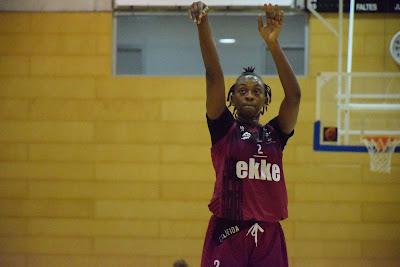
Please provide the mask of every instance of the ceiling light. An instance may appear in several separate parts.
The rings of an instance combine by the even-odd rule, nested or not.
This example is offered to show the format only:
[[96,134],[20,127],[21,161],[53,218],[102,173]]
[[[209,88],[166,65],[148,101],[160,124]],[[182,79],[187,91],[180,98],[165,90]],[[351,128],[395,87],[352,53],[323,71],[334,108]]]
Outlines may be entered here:
[[236,39],[230,38],[222,38],[224,39],[219,39],[219,43],[224,44],[232,44],[236,43]]

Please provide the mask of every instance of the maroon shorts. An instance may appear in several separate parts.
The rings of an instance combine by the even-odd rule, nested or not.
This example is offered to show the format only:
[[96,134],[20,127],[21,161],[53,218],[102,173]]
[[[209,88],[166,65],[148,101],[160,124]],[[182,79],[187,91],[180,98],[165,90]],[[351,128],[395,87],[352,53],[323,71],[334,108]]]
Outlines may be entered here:
[[231,221],[213,216],[210,220],[205,239],[201,263],[201,267],[288,267],[288,261],[285,240],[282,228],[279,222],[275,222],[235,221]]

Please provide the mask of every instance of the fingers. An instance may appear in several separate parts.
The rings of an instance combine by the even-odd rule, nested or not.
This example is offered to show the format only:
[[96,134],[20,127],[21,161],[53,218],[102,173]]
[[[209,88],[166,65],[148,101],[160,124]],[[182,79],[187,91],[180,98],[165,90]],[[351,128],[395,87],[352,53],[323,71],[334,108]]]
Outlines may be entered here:
[[273,7],[269,2],[268,6],[267,4],[264,4],[264,8],[265,14],[267,18],[271,18],[272,16]]
[[199,23],[201,23],[201,19],[205,16],[207,16],[207,11],[208,13],[209,8],[208,6],[204,6],[200,12],[199,19]]
[[189,15],[190,19],[194,22],[197,22],[199,11],[198,12],[199,8],[200,2],[193,2],[189,9]]
[[267,18],[267,27],[276,26],[278,26],[282,24],[284,16],[284,13],[277,5],[265,4],[264,7],[265,14]]
[[267,28],[271,28],[273,23],[272,19],[273,17],[272,15],[273,11],[273,7],[269,2],[268,6],[267,4],[264,5],[264,9],[266,18],[266,26]]
[[203,17],[207,16],[207,11],[208,13],[209,8],[207,5],[200,1],[199,2],[195,2],[190,6],[189,11],[189,18],[195,23],[200,24]]
[[276,9],[274,14],[275,16],[275,20],[279,23],[277,24],[282,24],[284,16],[284,14],[283,10],[279,9],[276,5]]
[[262,32],[263,26],[264,28],[263,20],[261,15],[259,15],[258,18],[258,31],[261,32]]

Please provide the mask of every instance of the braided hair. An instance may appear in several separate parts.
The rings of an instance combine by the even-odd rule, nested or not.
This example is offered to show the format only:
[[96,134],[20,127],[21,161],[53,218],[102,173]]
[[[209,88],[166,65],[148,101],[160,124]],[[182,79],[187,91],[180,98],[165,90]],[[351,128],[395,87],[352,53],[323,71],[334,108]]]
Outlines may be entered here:
[[[264,83],[264,93],[267,99],[266,100],[265,104],[262,109],[261,114],[265,114],[264,113],[271,101],[272,96],[271,89],[268,85]],[[250,66],[242,69],[244,70],[241,74],[237,79],[236,81],[237,81],[242,77],[247,75],[251,75],[256,77],[260,80],[263,81],[261,77],[254,72],[256,67]],[[227,102],[229,102],[229,106],[227,107],[231,107],[233,105],[232,102],[232,95],[233,95],[236,84],[236,83],[231,86],[227,96]],[[236,107],[235,107],[233,112],[235,117],[237,116],[236,111],[237,113]]]

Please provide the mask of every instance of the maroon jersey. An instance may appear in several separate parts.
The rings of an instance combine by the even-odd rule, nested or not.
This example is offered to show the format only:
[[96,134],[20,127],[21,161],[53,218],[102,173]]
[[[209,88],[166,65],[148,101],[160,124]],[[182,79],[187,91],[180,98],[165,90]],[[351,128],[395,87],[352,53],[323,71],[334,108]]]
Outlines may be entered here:
[[217,120],[207,120],[213,144],[211,150],[212,160],[216,175],[214,191],[209,207],[210,211],[217,216],[233,220],[252,220],[270,222],[282,220],[288,217],[287,204],[287,194],[282,163],[282,153],[287,141],[293,134],[284,134],[280,129],[276,118],[272,120],[263,126],[253,126],[242,124],[235,120],[227,108]]

